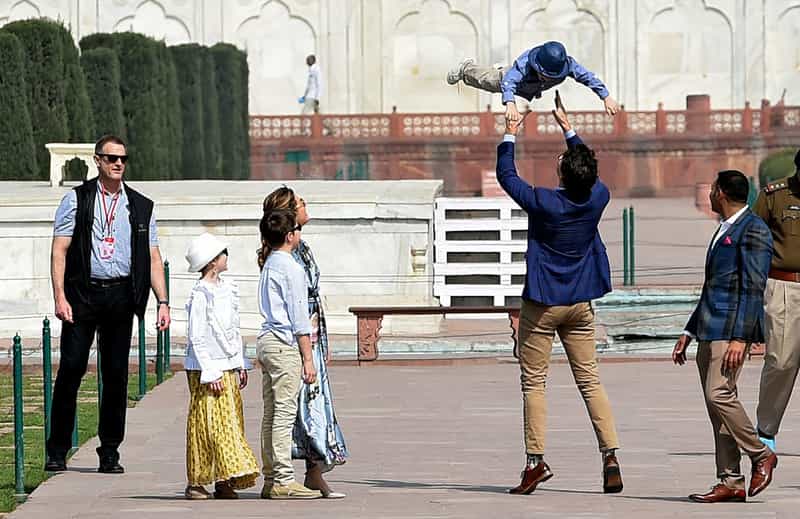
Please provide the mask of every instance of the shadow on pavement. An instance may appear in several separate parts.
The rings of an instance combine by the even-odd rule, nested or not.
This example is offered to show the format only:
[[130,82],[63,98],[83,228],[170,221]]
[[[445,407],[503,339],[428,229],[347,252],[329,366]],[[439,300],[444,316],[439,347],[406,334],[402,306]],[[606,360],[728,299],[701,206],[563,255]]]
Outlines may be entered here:
[[510,487],[505,487],[485,485],[470,485],[442,482],[444,483],[429,483],[387,480],[378,480],[371,479],[360,481],[341,481],[341,483],[370,486],[380,488],[432,489],[451,490],[458,490],[468,492],[494,493],[507,494]]

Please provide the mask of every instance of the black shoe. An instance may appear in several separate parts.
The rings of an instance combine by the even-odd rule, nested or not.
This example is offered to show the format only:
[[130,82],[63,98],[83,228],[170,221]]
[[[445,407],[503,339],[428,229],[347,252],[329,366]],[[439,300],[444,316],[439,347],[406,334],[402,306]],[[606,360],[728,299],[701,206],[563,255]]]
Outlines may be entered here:
[[45,463],[44,470],[48,472],[62,472],[67,470],[65,458],[55,457],[48,456]]
[[98,471],[99,473],[114,474],[120,474],[124,473],[124,468],[119,464],[118,459],[112,458],[105,458],[100,460]]

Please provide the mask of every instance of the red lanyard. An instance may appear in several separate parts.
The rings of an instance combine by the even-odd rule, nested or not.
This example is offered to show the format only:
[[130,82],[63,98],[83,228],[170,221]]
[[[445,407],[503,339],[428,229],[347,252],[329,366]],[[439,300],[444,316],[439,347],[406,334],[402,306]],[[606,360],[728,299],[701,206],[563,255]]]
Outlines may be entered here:
[[110,237],[112,234],[112,225],[117,207],[119,196],[119,191],[113,196],[110,209],[107,209],[105,198],[106,196],[106,191],[103,185],[102,188],[102,206],[104,214],[103,227],[103,235]]

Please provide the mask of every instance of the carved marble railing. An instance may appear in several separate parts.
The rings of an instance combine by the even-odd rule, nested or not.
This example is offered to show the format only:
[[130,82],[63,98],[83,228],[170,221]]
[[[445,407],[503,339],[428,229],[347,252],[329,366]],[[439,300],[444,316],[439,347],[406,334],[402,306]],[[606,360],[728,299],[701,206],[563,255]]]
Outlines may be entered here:
[[[469,113],[410,114],[400,113],[395,110],[388,114],[281,116],[258,115],[250,117],[250,131],[251,143],[270,142],[300,138],[366,141],[384,139],[414,140],[492,138],[504,132],[504,115],[490,111]],[[686,110],[664,110],[660,103],[656,111],[621,112],[614,118],[601,111],[582,111],[570,112],[570,119],[577,132],[597,138],[654,137],[664,136],[707,135],[742,136],[784,131],[793,132],[800,131],[800,107],[772,106],[765,99],[759,109],[753,109],[748,102],[743,109],[711,110],[709,96],[688,96]],[[528,116],[522,134],[529,137],[560,139],[560,131],[549,112],[536,112]]]

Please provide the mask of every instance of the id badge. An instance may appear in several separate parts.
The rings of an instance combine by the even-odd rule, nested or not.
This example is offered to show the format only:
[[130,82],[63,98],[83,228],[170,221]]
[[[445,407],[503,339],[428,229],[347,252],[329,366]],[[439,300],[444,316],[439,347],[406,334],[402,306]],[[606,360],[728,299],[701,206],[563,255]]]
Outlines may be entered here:
[[115,241],[115,237],[107,237],[102,240],[100,247],[100,259],[105,260],[111,260],[114,254]]

